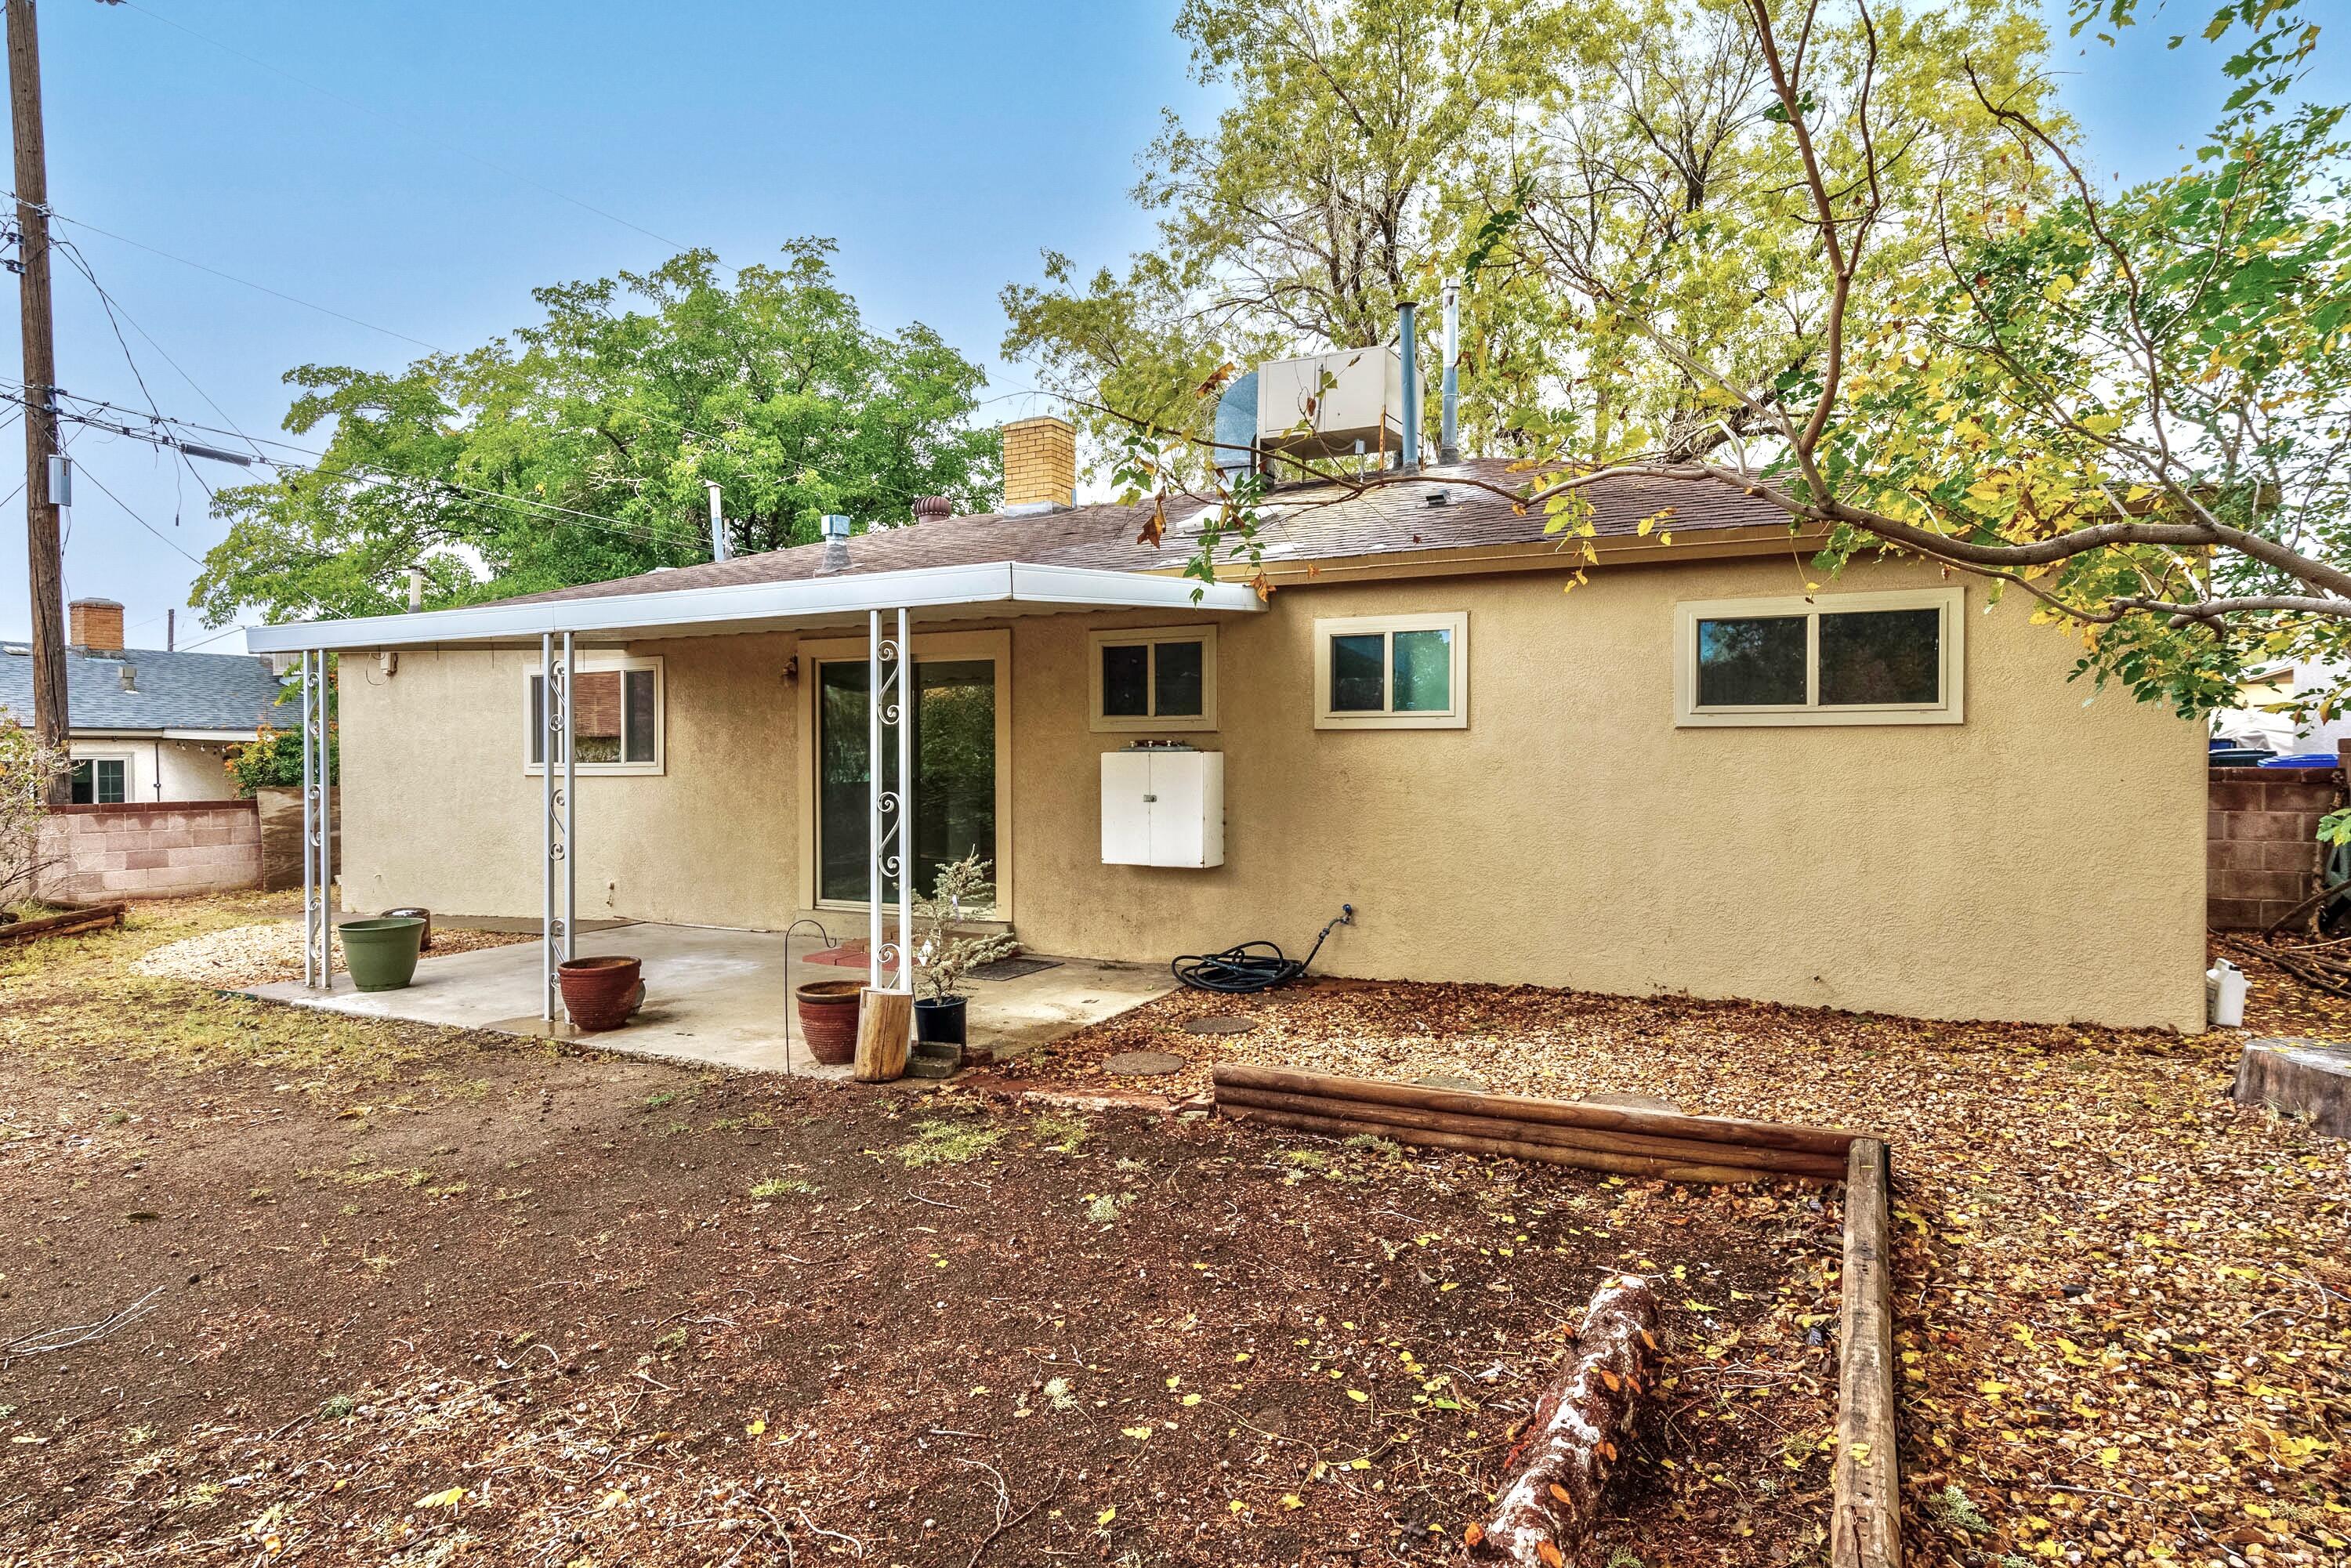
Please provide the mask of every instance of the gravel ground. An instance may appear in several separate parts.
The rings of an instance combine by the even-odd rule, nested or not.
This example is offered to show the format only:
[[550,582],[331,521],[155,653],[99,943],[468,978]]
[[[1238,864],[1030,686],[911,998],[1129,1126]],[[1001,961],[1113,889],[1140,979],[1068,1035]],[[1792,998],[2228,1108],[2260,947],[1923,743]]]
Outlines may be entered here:
[[[275,921],[229,928],[178,941],[151,951],[134,964],[135,972],[146,977],[181,980],[224,988],[235,988],[299,977],[303,970],[302,929],[299,921]],[[429,957],[532,939],[524,935],[436,927]],[[342,946],[339,939],[334,946],[340,965]]]

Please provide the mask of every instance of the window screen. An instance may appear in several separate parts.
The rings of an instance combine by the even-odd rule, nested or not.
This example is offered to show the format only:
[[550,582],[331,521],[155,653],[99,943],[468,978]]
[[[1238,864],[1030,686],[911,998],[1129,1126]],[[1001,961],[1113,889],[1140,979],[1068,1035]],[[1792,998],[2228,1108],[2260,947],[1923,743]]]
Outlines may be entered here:
[[1698,649],[1697,703],[1699,707],[1801,706],[1806,702],[1806,619],[1801,616],[1699,620],[1697,623]]

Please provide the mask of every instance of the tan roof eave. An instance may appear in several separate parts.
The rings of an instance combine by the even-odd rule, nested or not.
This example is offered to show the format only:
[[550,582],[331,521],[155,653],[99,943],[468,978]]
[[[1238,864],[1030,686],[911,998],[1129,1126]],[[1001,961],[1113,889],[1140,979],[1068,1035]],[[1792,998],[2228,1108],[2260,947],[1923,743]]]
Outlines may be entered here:
[[[1266,577],[1279,586],[1303,586],[1315,583],[1524,571],[1572,571],[1583,561],[1578,538],[1563,535],[1549,539],[1506,545],[1387,551],[1314,559],[1269,559],[1262,563]],[[1604,536],[1591,540],[1600,566],[1649,565],[1816,551],[1827,541],[1827,530],[1814,528],[1793,533],[1780,524],[1767,524],[1738,528],[1684,530],[1670,545],[1656,536]],[[1257,576],[1257,569],[1241,560],[1219,563],[1217,575],[1222,580],[1247,580]]]

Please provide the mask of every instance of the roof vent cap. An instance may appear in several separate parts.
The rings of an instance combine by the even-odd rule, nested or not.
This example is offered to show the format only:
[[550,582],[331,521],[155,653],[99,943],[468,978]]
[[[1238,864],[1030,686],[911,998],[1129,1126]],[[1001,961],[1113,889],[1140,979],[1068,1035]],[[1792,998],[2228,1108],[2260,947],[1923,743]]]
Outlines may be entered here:
[[945,519],[954,516],[954,504],[952,498],[945,496],[925,496],[914,498],[911,514],[916,523]]
[[826,514],[821,518],[821,536],[826,540],[845,542],[851,536],[852,519],[847,515],[836,514]]

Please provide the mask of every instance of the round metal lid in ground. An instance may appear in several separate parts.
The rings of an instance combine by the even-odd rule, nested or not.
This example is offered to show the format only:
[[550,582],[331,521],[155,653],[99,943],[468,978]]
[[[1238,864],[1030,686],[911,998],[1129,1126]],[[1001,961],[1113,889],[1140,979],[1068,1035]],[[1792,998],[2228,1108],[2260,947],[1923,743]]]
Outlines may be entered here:
[[1188,1064],[1185,1058],[1166,1052],[1144,1051],[1114,1054],[1104,1059],[1101,1066],[1106,1074],[1119,1076],[1144,1076],[1170,1074],[1180,1071]]
[[1259,1026],[1259,1019],[1247,1015],[1220,1014],[1201,1016],[1188,1020],[1183,1025],[1184,1032],[1201,1035],[1231,1035],[1249,1031]]

